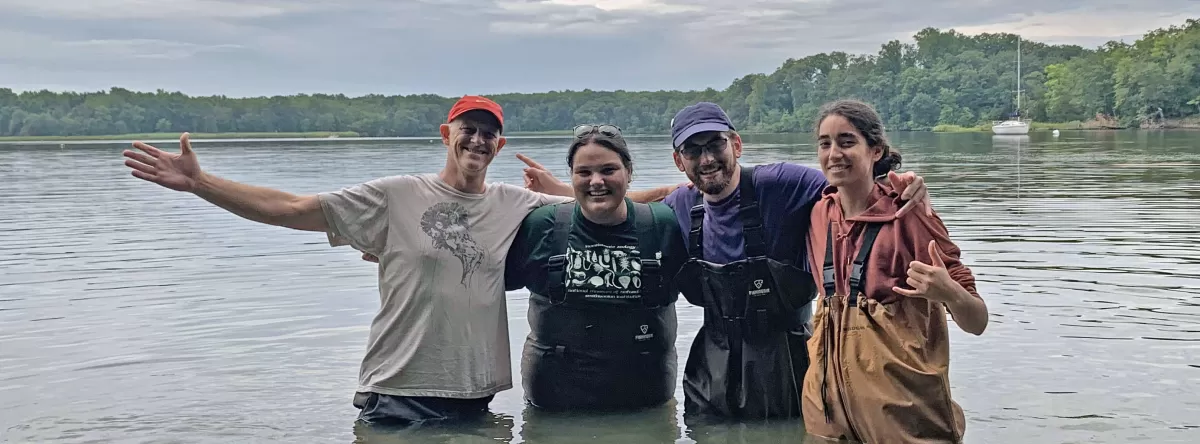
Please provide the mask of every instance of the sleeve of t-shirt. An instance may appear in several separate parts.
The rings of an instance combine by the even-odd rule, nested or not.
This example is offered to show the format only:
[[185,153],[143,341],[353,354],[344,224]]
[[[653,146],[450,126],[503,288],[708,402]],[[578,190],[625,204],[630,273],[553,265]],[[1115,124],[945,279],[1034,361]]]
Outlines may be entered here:
[[318,193],[318,197],[329,229],[327,235],[331,246],[349,245],[358,250],[379,256],[386,245],[389,226],[389,194],[404,191],[408,178],[401,176],[393,176],[373,180],[333,192]]
[[764,202],[778,202],[785,205],[787,214],[801,213],[807,221],[808,213],[803,210],[810,207],[821,198],[821,194],[828,184],[821,170],[797,164],[785,162],[760,166],[756,169],[755,174],[757,189],[762,190],[758,193]]
[[507,253],[504,276],[504,283],[505,291],[511,291],[520,289],[526,287],[527,283],[524,278],[526,276],[525,267],[528,260],[530,247],[528,245],[530,237],[532,220],[530,212],[523,221]]
[[539,279],[545,279],[545,273],[540,271],[542,258],[541,254],[535,256],[535,249],[540,248],[547,232],[549,227],[553,225],[553,207],[542,207],[529,213],[523,220],[507,253],[506,258],[504,277],[505,290],[510,291],[526,288],[533,290],[539,285]]
[[694,201],[694,190],[687,187],[679,187],[663,199],[662,203],[669,208],[676,219],[675,223],[678,229],[680,235],[684,242],[683,248],[688,248],[686,243],[688,239],[686,233],[691,230],[690,223],[690,210]]
[[[650,203],[654,216],[663,240],[661,247],[663,252],[662,265],[663,278],[668,282],[674,281],[683,265],[688,259],[688,253],[682,232],[673,210],[663,203]],[[677,298],[678,293],[672,296],[672,301]],[[669,286],[673,288],[679,288],[676,286]]]

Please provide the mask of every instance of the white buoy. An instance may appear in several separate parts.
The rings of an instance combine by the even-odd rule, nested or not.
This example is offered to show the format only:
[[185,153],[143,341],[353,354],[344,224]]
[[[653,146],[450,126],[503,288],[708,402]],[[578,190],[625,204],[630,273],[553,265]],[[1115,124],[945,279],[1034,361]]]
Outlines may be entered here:
[[1060,135],[1060,131],[1058,129],[1054,129],[1052,132],[1052,134],[1054,137],[1058,137]]

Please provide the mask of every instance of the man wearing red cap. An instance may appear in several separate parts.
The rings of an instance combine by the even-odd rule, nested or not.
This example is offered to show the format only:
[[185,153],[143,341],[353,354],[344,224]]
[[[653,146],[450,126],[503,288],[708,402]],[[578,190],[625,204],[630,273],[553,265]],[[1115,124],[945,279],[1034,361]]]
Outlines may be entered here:
[[[253,221],[300,230],[326,232],[331,246],[349,245],[378,259],[381,307],[372,324],[354,401],[362,422],[406,425],[431,421],[464,419],[481,416],[496,393],[512,387],[508,329],[503,280],[506,253],[526,213],[542,205],[572,200],[506,184],[485,182],[486,170],[506,141],[502,135],[503,117],[501,106],[482,96],[465,96],[453,105],[440,131],[448,155],[440,173],[388,176],[337,191],[304,196],[229,181],[202,171],[185,132],[180,139],[181,153],[169,153],[138,141],[132,145],[142,152],[127,150],[123,154],[135,177],[178,191],[190,192],[237,215]],[[672,186],[630,195],[633,200],[645,201],[666,196]]]

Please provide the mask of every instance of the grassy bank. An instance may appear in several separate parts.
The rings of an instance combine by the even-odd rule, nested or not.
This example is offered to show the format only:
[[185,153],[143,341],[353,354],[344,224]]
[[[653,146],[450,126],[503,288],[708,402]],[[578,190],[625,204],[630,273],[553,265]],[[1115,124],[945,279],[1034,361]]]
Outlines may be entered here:
[[[192,132],[189,137],[194,140],[213,139],[244,139],[267,138],[319,138],[342,137],[359,137],[358,133],[352,132],[252,132],[212,133],[200,133]],[[0,137],[0,142],[7,141],[17,142],[22,141],[67,141],[90,140],[149,140],[176,139],[180,137],[181,132],[173,132],[169,133],[149,133],[106,135],[47,136],[6,136]]]

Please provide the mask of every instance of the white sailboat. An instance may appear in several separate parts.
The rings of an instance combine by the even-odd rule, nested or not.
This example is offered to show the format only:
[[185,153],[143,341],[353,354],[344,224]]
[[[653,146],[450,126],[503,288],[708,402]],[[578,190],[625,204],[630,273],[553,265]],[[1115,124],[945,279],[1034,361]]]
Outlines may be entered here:
[[992,130],[994,134],[1001,135],[1021,135],[1028,134],[1030,127],[1030,120],[1021,118],[1021,97],[1022,93],[1021,84],[1021,38],[1018,36],[1017,49],[1017,94],[1015,111],[1010,119],[1002,121],[993,121]]

